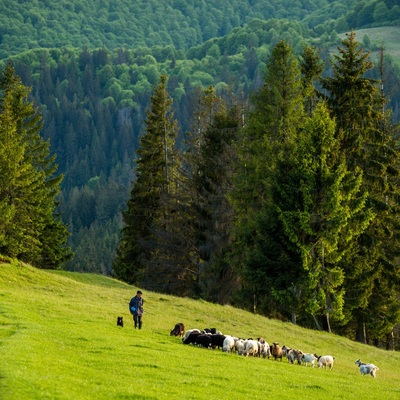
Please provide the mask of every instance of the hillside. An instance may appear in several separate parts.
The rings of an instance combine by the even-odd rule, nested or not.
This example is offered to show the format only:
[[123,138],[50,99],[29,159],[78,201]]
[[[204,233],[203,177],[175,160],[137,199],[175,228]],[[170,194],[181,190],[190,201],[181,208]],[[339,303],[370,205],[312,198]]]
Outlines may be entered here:
[[213,38],[226,35],[233,29],[243,25],[256,18],[263,19],[285,19],[309,22],[313,25],[322,25],[326,22],[341,17],[357,4],[358,0],[345,1],[331,0],[317,0],[293,2],[289,0],[270,1],[266,0],[250,1],[231,0],[222,2],[217,0],[210,1],[188,0],[166,0],[162,2],[143,0],[133,2],[128,0],[107,0],[97,1],[65,0],[27,1],[10,0],[0,4],[0,21],[2,28],[0,39],[0,59],[31,49],[58,47],[64,46],[114,49],[120,47],[136,48],[143,46],[147,47],[172,45],[178,49],[184,50]]
[[[354,398],[395,400],[400,396],[399,354],[359,344],[335,335],[302,329],[291,324],[265,318],[230,307],[150,292],[144,292],[145,303],[144,330],[133,331],[127,304],[137,289],[120,282],[97,275],[38,270],[18,262],[0,263],[0,345],[2,356],[0,367],[0,396],[3,400],[60,399],[120,399],[124,398],[147,399],[177,398],[196,399],[262,399],[267,397],[291,399],[313,399],[318,398],[347,399]],[[168,334],[176,322],[184,322],[187,328],[215,327],[223,332],[245,337],[262,335],[269,342],[277,341],[305,351],[335,355],[335,365],[332,372],[270,360],[246,358],[216,350],[208,350],[182,345],[180,339]],[[360,357],[364,361],[374,362],[379,368],[377,379],[360,375],[354,361]],[[125,328],[116,327],[116,317],[124,316]]]

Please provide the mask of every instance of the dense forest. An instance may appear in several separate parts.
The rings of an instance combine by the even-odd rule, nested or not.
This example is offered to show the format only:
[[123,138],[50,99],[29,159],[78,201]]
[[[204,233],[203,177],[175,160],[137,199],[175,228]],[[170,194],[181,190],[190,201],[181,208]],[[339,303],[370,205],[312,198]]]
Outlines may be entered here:
[[[196,158],[204,159],[218,171],[234,162],[240,165],[240,154],[226,154],[225,143],[238,140],[236,131],[250,122],[256,106],[254,95],[265,85],[265,76],[273,50],[283,40],[289,44],[295,58],[305,60],[304,45],[315,45],[321,65],[321,78],[313,82],[318,92],[326,95],[332,88],[323,86],[323,81],[336,72],[330,61],[342,42],[338,35],[356,29],[398,25],[400,21],[400,6],[394,1],[241,1],[185,1],[169,0],[165,2],[141,1],[22,1],[13,0],[0,5],[3,30],[0,35],[0,67],[4,69],[10,60],[23,83],[31,89],[30,98],[40,109],[43,120],[42,138],[50,143],[51,154],[55,155],[61,180],[56,209],[70,233],[68,244],[75,254],[71,260],[67,249],[63,250],[62,267],[72,271],[94,272],[117,276],[152,289],[174,293],[182,291],[182,282],[187,295],[204,297],[209,300],[236,303],[269,315],[295,319],[296,311],[293,305],[291,316],[280,309],[278,298],[289,294],[277,287],[273,298],[254,282],[270,286],[270,281],[260,279],[260,271],[252,267],[254,277],[233,254],[230,232],[232,222],[240,213],[228,205],[232,202],[238,207],[240,202],[230,190],[233,184],[226,176],[211,177],[200,170],[197,178],[188,179],[188,167]],[[193,194],[207,203],[198,212],[202,217],[203,230],[193,237],[193,225],[181,222],[187,231],[169,235],[158,229],[158,240],[164,250],[183,243],[180,235],[194,238],[191,243],[186,242],[173,264],[169,252],[157,263],[170,266],[169,273],[152,262],[147,265],[153,276],[163,272],[165,286],[146,276],[144,264],[136,273],[125,273],[121,229],[129,220],[129,207],[143,152],[142,138],[149,129],[149,108],[155,107],[151,100],[162,76],[166,77],[164,91],[170,96],[176,127],[177,158],[186,156],[184,167],[171,167]],[[389,102],[384,106],[392,110],[390,121],[394,124],[399,121],[399,65],[397,59],[385,53],[383,42],[366,35],[357,39],[365,50],[373,52],[374,66],[365,70],[365,78],[382,82],[382,93]],[[196,134],[204,131],[211,136],[201,152],[195,151]],[[321,321],[298,320],[313,327],[316,322],[325,328],[330,319],[324,313]],[[175,287],[172,283],[185,263],[192,273],[182,273],[184,277]],[[253,246],[263,248],[272,228],[263,225],[266,234]],[[187,194],[180,193],[180,203],[188,203]],[[281,247],[273,247],[284,255],[289,256]],[[253,252],[263,259],[269,259],[265,254]],[[179,210],[166,207],[173,215]],[[205,113],[213,123],[205,122]],[[323,110],[319,110],[321,119],[325,118]],[[351,327],[359,333],[362,327]],[[299,233],[286,233],[293,238]],[[42,268],[55,267],[52,263]],[[200,264],[205,266],[200,275]]]

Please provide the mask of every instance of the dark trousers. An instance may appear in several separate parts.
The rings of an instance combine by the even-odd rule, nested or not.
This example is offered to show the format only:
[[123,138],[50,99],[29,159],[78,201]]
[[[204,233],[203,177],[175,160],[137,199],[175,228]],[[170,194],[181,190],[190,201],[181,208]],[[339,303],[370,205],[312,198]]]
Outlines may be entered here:
[[133,317],[134,321],[134,325],[135,329],[137,328],[141,329],[142,327],[142,315],[140,315],[134,314]]

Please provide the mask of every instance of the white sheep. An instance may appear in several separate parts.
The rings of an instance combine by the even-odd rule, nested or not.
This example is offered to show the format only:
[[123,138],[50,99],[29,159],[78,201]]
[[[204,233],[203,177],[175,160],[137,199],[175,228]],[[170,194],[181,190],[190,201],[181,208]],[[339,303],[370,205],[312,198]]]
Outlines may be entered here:
[[236,350],[238,354],[239,355],[243,355],[244,351],[244,340],[242,339],[238,339],[237,341],[236,339],[235,346]]
[[317,360],[318,356],[315,354],[308,353],[304,353],[302,356],[301,360],[305,365],[307,367],[309,362],[313,368],[314,366],[315,360]]
[[223,342],[223,345],[222,350],[225,352],[230,352],[235,349],[235,338],[234,338],[231,336],[226,336]]
[[261,356],[264,358],[268,358],[269,359],[271,355],[271,352],[269,344],[263,339],[262,339],[258,341],[259,345],[259,356],[263,355]]
[[259,347],[258,346],[258,342],[255,340],[246,340],[244,344],[244,350],[243,355],[246,356],[257,356]]
[[373,378],[376,378],[376,371],[380,369],[379,368],[373,364],[369,363],[368,364],[364,363],[359,359],[354,363],[357,364],[359,367],[360,372],[363,376],[364,375],[370,374]]
[[318,368],[328,368],[328,366],[331,371],[333,369],[334,357],[329,355],[325,355],[327,356],[322,356],[318,357],[318,364],[317,362]]

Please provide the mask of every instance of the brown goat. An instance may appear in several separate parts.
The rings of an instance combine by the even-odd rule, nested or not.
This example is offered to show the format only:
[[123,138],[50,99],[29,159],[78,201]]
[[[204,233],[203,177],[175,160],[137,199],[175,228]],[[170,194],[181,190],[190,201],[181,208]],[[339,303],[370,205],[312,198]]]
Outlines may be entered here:
[[274,360],[278,359],[279,357],[280,361],[282,361],[283,353],[282,349],[280,347],[278,342],[274,342],[272,347],[271,350],[271,354],[274,358]]

